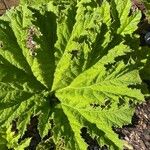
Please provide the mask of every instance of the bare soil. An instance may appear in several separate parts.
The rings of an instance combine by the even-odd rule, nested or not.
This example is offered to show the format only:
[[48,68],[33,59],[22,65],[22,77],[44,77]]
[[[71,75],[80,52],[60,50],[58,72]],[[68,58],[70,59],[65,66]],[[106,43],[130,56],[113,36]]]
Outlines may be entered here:
[[0,0],[0,14],[1,16],[4,12],[5,13],[6,10],[12,8],[10,7],[17,6],[19,4],[19,0]]
[[125,126],[122,128],[115,129],[117,133],[118,133],[120,138],[128,142],[129,145],[124,148],[124,150],[150,150],[150,100],[149,100],[137,106],[135,112],[135,113],[132,120],[132,124]]

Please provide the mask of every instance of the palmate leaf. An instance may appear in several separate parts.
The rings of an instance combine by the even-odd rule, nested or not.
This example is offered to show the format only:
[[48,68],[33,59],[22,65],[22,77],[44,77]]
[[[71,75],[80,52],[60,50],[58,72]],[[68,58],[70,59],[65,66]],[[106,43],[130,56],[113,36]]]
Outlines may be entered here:
[[111,6],[112,10],[112,15],[116,18],[112,21],[114,21],[114,26],[118,27],[117,28],[117,33],[123,35],[128,34],[132,34],[137,28],[137,21],[140,19],[138,18],[142,15],[140,13],[136,13],[132,15],[128,15],[130,14],[126,12],[130,12],[131,6],[131,2],[130,0],[126,0],[122,2],[122,1],[117,0],[113,0],[111,1],[112,7]]
[[[143,100],[144,98],[140,90],[136,88],[136,84],[141,84],[138,69],[132,59],[124,61],[126,54],[133,51],[127,44],[125,36],[127,35],[132,38],[131,34],[135,30],[140,19],[139,11],[132,15],[129,15],[131,5],[129,0],[125,0],[124,4],[126,4],[124,10],[122,4],[116,0],[99,2],[95,0],[65,1],[55,1],[51,0],[48,4],[34,3],[30,5],[26,5],[27,1],[22,1],[22,4],[15,9],[8,11],[5,15],[0,18],[0,85],[0,126],[7,129],[12,123],[16,119],[18,135],[7,144],[8,148],[22,149],[29,144],[30,139],[22,141],[22,145],[17,143],[18,139],[23,137],[32,116],[37,116],[38,120],[38,129],[42,139],[47,135],[50,130],[53,133],[51,138],[54,142],[57,149],[69,149],[82,150],[86,149],[88,145],[83,139],[81,130],[84,126],[93,139],[95,138],[102,145],[107,144],[111,150],[122,149],[123,145],[121,141],[111,128],[114,127],[120,127],[131,122],[131,118],[134,109],[129,105],[131,102],[135,104]],[[6,135],[10,133],[6,132]]]
[[28,148],[28,146],[30,142],[31,138],[28,138],[24,140],[20,143],[16,142],[19,140],[20,136],[21,135],[15,135],[15,133],[11,131],[11,126],[9,126],[6,130],[6,128],[4,129],[3,127],[3,132],[1,132],[1,144],[0,142],[1,149],[7,150],[8,148],[12,148],[13,146],[13,149],[18,150],[24,150],[27,146]]

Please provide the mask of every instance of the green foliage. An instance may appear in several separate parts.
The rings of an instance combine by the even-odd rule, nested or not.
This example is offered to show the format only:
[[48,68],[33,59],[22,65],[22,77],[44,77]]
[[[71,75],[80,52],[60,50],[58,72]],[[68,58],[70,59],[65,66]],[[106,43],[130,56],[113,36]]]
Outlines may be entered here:
[[7,125],[7,129],[5,128],[2,129],[1,127],[1,131],[0,136],[1,134],[0,140],[1,140],[0,144],[0,148],[3,150],[8,150],[8,148],[12,148],[16,150],[23,150],[30,144],[30,140],[32,139],[28,138],[27,138],[19,143],[18,142],[18,141],[20,137],[20,135],[15,133],[16,132],[12,132],[12,130],[11,126],[8,127]]
[[141,0],[141,1],[144,5],[146,9],[144,12],[149,23],[150,23],[150,0]]
[[[131,122],[131,118],[134,110],[130,103],[135,104],[144,100],[144,96],[136,86],[142,84],[137,67],[132,59],[124,60],[125,56],[133,51],[126,41],[126,35],[132,39],[132,34],[136,29],[141,16],[139,12],[129,15],[131,5],[130,0],[121,1],[117,0],[98,2],[96,0],[64,1],[53,1],[40,5],[40,0],[37,7],[26,5],[26,1],[22,0],[22,4],[15,9],[8,11],[5,15],[0,18],[0,39],[1,43],[0,54],[0,119],[0,126],[8,128],[16,118],[18,133],[16,137],[5,143],[10,148],[19,149],[24,149],[29,143],[31,139],[26,139],[18,146],[18,141],[24,134],[30,121],[30,116],[38,116],[38,128],[41,138],[44,138],[50,129],[53,133],[51,137],[55,144],[57,149],[74,150],[82,150],[86,149],[88,145],[81,136],[81,128],[86,127],[90,135],[97,140],[100,145],[107,144],[110,150],[123,149],[123,144],[111,127],[120,127]],[[10,129],[5,138],[12,135]],[[50,124],[51,119],[54,125]]]
[[[150,61],[150,50],[149,46],[146,46],[142,47],[138,54],[139,55],[141,56],[139,57],[144,57],[142,59],[143,63],[142,67],[144,68],[140,71],[140,75],[142,79],[149,82],[148,80],[150,80],[150,67],[149,69]],[[150,0],[141,0],[141,3],[143,3],[146,9],[145,10],[143,13],[145,14],[146,18],[145,18],[148,22],[149,25],[150,21]],[[141,58],[139,58],[140,61]]]

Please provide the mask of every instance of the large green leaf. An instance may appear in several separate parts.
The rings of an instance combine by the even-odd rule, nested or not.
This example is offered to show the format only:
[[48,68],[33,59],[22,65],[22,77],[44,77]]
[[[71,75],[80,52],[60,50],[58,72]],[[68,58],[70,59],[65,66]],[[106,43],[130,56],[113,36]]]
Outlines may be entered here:
[[[56,27],[55,22],[56,24],[56,18],[54,14],[50,12],[48,12],[44,15],[47,16],[44,18],[42,14],[39,14],[39,12],[35,13],[32,17],[32,12],[28,9],[26,5],[25,6],[21,6],[16,9],[11,11],[7,13],[7,18],[8,18],[10,22],[10,26],[11,26],[15,36],[16,36],[17,42],[21,49],[17,49],[19,50],[23,53],[22,58],[29,66],[33,74],[37,79],[39,81],[43,84],[48,88],[50,88],[52,84],[53,78],[53,74],[55,65],[54,56],[53,45],[55,41],[55,38],[54,41],[50,40],[49,44],[48,44],[44,42],[48,42],[48,40],[52,36],[56,34]],[[48,31],[42,30],[41,25],[43,28],[47,28],[47,19],[53,21],[52,25]],[[36,57],[30,55],[33,53],[37,53]],[[3,42],[5,48],[6,43]],[[8,59],[6,54],[5,52],[5,57]],[[41,64],[45,64],[46,65],[41,65]],[[36,22],[33,20],[37,20]],[[39,20],[41,20],[40,22],[39,24]],[[2,28],[6,28],[4,27],[2,26]],[[8,34],[5,36],[9,36]],[[47,70],[46,72],[43,70]]]
[[[127,86],[137,83],[140,81],[137,75],[137,71],[132,68],[129,68],[120,62],[117,66],[110,71],[105,72],[104,68],[101,68],[99,64],[96,69],[96,65],[92,68],[86,71],[82,74],[77,77],[70,85],[65,88],[61,89],[56,92],[56,96],[61,100],[63,109],[66,115],[69,120],[71,127],[77,138],[75,143],[79,146],[79,150],[86,145],[81,145],[80,129],[84,126],[90,128],[91,134],[99,132],[104,132],[105,134],[104,139],[101,137],[100,143],[107,143],[113,149],[122,149],[122,143],[112,131],[112,126],[116,126],[123,127],[121,126],[127,123],[130,123],[130,119],[126,116],[132,115],[133,111],[128,105],[129,100],[137,98],[136,99],[139,101],[144,98],[141,94],[140,90],[135,89],[131,89]],[[122,100],[126,103],[127,107],[125,106],[119,108],[120,100]],[[99,107],[96,109],[92,108],[95,104]],[[97,125],[96,127],[90,126],[92,123]],[[108,106],[104,103],[108,102]]]
[[[19,144],[16,142],[23,137],[32,116],[37,116],[38,120],[38,129],[42,140],[45,138],[50,130],[53,134],[50,140],[53,140],[57,149],[69,149],[81,150],[86,149],[88,145],[81,136],[83,127],[86,127],[88,132],[94,140],[95,137],[100,145],[106,144],[111,149],[122,149],[123,145],[121,141],[111,128],[115,126],[120,127],[131,122],[131,118],[134,110],[130,104],[131,102],[135,104],[143,100],[144,98],[140,90],[135,86],[141,84],[138,69],[132,59],[128,59],[130,52],[133,52],[132,48],[128,43],[126,39],[126,34],[132,39],[131,35],[137,27],[141,15],[138,11],[134,15],[129,15],[131,3],[127,0],[122,3],[116,0],[100,2],[96,0],[86,0],[72,1],[68,0],[60,1],[34,1],[29,4],[29,1],[22,0],[20,5],[14,9],[9,10],[5,15],[0,18],[0,112],[0,132],[3,128],[7,128],[5,137],[0,136],[3,140],[2,146],[17,149],[23,149],[30,143],[30,139],[26,139]],[[12,134],[10,126],[15,119],[18,131],[17,135]]]
[[117,33],[123,35],[128,34],[132,34],[137,28],[137,22],[141,16],[141,14],[139,13],[135,13],[131,15],[129,12],[130,12],[131,6],[131,0],[126,0],[122,1],[118,0],[113,0],[111,1],[112,5],[112,12],[111,10],[113,17],[114,15],[113,23],[114,21],[114,25],[115,29],[117,26]]
[[20,4],[24,5],[25,4],[32,5],[36,5],[37,6],[39,4],[44,4],[50,2],[52,0],[37,0],[39,1],[35,0],[31,0],[33,1],[27,0],[20,0]]

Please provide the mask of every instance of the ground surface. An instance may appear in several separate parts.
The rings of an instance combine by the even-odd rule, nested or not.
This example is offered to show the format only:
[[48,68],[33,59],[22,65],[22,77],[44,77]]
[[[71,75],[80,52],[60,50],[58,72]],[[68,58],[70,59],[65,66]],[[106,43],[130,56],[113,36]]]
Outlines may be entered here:
[[0,0],[0,15],[1,15],[6,11],[4,10],[11,8],[9,7],[16,6],[19,2],[19,0]]
[[120,129],[116,129],[116,131],[119,135],[120,138],[125,140],[126,141],[132,145],[126,146],[125,150],[150,150],[150,99],[142,104],[137,106],[136,109],[135,113],[132,120],[132,124],[124,127]]
[[[127,144],[126,145],[125,150],[150,150],[150,100],[149,100],[140,105],[137,106],[136,109],[135,113],[132,120],[132,124],[124,127],[120,129],[115,129],[121,139],[125,140]],[[40,138],[37,129],[37,121],[35,117],[33,117],[31,123],[28,127],[28,130],[25,135],[27,137],[32,137],[32,142],[29,149],[27,150],[34,150],[36,145],[40,142],[41,139]],[[4,10],[11,8],[9,7],[16,6],[19,2],[19,0],[0,0],[0,15],[1,15],[6,11]],[[143,4],[137,2],[140,0],[133,0],[133,6],[134,8],[138,7],[141,11],[144,11],[145,9],[143,5]],[[87,149],[93,150],[92,145]],[[107,147],[103,147],[102,149],[105,150],[103,149],[107,150]]]

